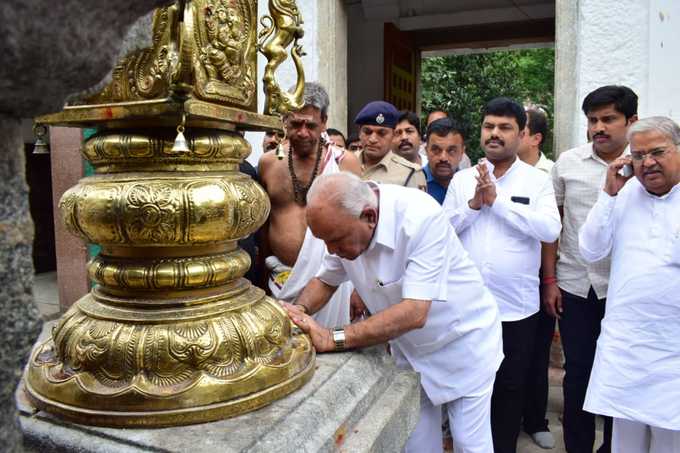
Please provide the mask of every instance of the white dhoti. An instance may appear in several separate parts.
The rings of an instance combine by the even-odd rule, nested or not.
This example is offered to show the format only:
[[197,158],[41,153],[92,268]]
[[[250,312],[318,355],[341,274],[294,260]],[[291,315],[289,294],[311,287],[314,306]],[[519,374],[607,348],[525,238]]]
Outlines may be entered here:
[[[326,247],[323,241],[313,236],[311,231],[308,227],[295,265],[291,268],[282,263],[275,256],[271,256],[266,259],[266,265],[270,273],[269,287],[273,296],[286,302],[293,303],[310,280],[315,277],[321,266],[326,251]],[[343,326],[350,323],[349,301],[353,288],[352,282],[347,282],[340,285],[334,294],[325,306],[312,317],[322,326],[330,328]],[[321,174],[332,174],[340,171],[336,161],[343,151],[337,148],[329,147]]]

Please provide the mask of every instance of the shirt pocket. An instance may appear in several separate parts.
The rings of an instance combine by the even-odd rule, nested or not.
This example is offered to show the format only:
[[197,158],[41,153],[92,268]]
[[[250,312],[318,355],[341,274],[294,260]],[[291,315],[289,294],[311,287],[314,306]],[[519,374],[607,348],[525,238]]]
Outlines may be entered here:
[[[377,280],[371,292],[371,304],[375,305],[376,311],[381,311],[402,301],[402,296],[403,278],[388,283],[384,283],[380,280]],[[369,306],[372,312],[376,312]]]

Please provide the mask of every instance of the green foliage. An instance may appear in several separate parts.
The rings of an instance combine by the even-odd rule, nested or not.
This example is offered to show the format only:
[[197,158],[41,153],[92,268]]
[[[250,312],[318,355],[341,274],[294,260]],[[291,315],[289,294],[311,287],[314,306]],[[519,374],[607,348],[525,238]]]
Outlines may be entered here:
[[[468,132],[467,146],[468,154],[474,163],[483,155],[479,143],[481,116],[481,110],[486,102],[498,96],[505,96],[515,99],[519,102],[537,104],[545,108],[548,113],[551,131],[554,108],[554,49],[550,48],[537,49],[510,51],[500,51],[488,53],[427,58],[423,60],[421,77],[422,89],[422,110],[425,115],[432,110],[441,110],[448,111],[451,117],[464,124]],[[548,137],[544,144],[544,151],[550,158],[552,155],[552,138]]]

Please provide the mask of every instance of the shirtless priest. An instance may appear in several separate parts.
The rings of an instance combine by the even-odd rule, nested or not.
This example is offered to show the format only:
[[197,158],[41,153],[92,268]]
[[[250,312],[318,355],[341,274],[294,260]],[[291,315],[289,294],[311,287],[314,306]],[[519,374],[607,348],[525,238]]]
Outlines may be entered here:
[[[269,277],[267,283],[273,297],[292,303],[306,285],[318,272],[326,249],[323,241],[314,237],[307,226],[305,214],[307,191],[317,175],[347,171],[360,175],[361,168],[357,157],[352,153],[328,144],[324,141],[329,103],[329,97],[325,89],[319,83],[305,83],[304,96],[304,106],[300,111],[289,113],[284,120],[289,146],[286,156],[279,161],[275,153],[265,153],[259,163],[260,181],[271,199],[271,213],[263,229],[261,251],[267,257],[265,263]],[[329,328],[349,323],[349,299],[352,289],[351,284],[344,284],[336,293],[330,303],[314,316],[317,322]]]

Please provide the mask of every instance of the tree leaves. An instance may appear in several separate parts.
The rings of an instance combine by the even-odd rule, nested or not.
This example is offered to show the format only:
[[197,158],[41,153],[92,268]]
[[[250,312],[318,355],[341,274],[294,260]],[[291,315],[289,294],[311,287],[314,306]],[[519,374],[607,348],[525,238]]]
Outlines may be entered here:
[[[427,58],[423,60],[421,73],[422,93],[422,109],[425,115],[432,110],[441,110],[448,111],[451,117],[465,125],[467,130],[467,148],[469,157],[475,162],[484,155],[479,145],[481,110],[486,102],[498,96],[508,96],[522,103],[531,103],[541,105],[549,114],[549,129],[552,130],[552,118],[554,110],[554,48],[540,48],[538,49],[501,51],[477,54]],[[544,151],[548,156],[552,156],[552,142],[550,138],[544,142]]]

